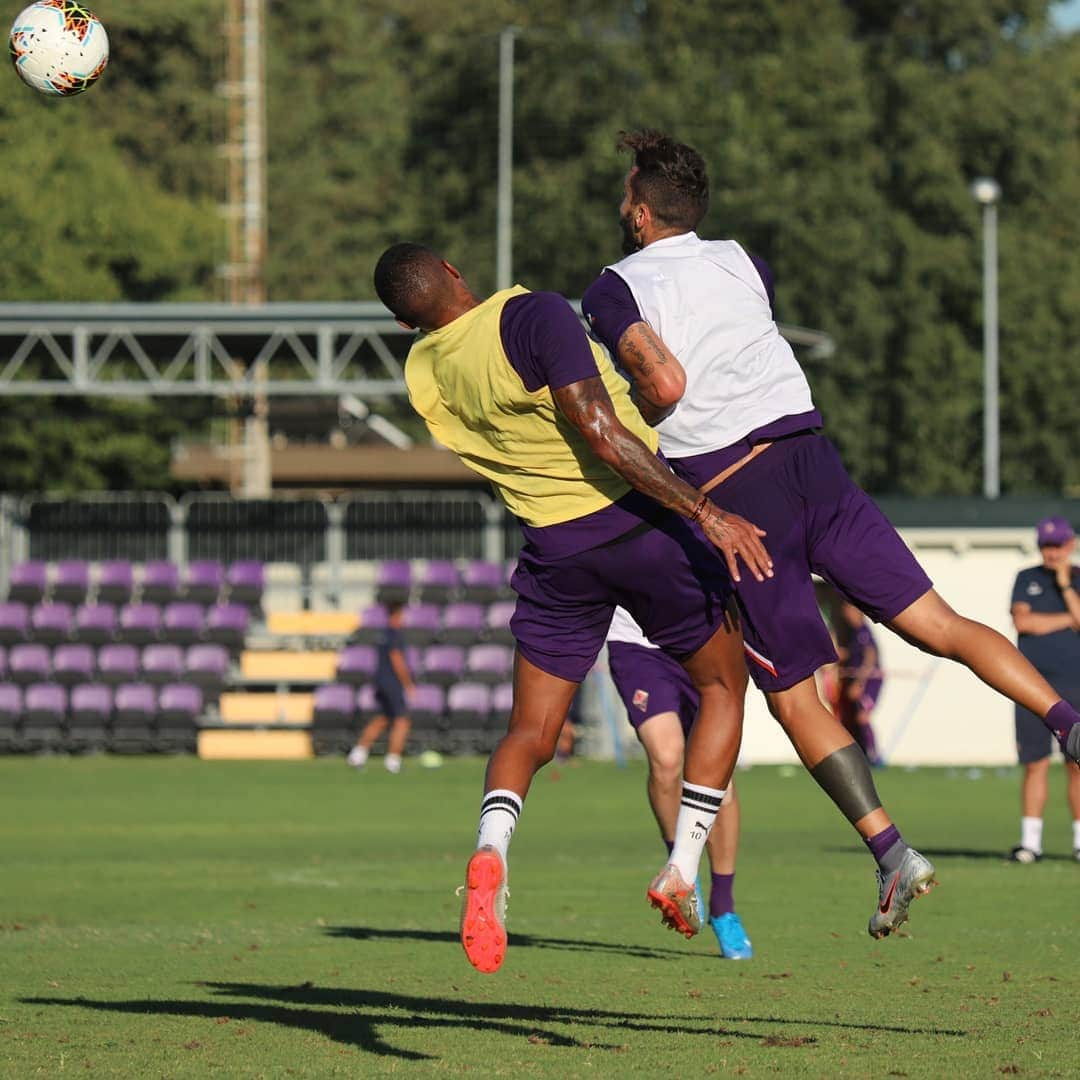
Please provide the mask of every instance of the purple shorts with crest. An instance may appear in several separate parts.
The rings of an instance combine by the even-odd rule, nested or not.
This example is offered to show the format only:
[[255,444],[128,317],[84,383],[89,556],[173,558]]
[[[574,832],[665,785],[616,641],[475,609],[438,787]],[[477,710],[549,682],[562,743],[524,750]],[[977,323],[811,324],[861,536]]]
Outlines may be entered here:
[[674,657],[688,657],[704,645],[723,623],[733,588],[722,557],[706,540],[698,527],[669,511],[658,517],[656,526],[641,525],[616,540],[564,558],[545,560],[528,544],[521,552],[510,583],[519,596],[510,626],[521,654],[541,670],[572,682],[581,682],[591,669],[605,641],[615,606],[620,605],[629,611],[651,641]]
[[[779,440],[709,493],[714,502],[768,531],[763,541],[774,562],[774,577],[759,583],[747,572],[736,587],[749,670],[756,685],[765,692],[785,690],[813,674],[819,668],[838,659],[816,600],[812,575],[819,574],[876,622],[887,622],[932,588],[932,582],[878,506],[850,479],[833,444],[823,435],[806,433]],[[674,471],[681,474],[678,460],[671,461]]]
[[664,713],[674,713],[678,716],[685,736],[689,735],[700,701],[700,696],[683,666],[660,650],[633,643],[612,641],[608,643],[609,670],[616,688],[626,708],[628,719],[635,731],[649,718]]

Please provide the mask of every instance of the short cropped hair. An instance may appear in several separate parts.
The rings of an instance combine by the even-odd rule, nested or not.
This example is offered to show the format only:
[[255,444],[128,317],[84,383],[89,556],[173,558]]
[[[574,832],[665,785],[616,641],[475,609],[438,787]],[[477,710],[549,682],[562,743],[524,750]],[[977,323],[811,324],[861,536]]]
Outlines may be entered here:
[[660,224],[690,230],[695,229],[707,212],[709,204],[709,181],[704,159],[693,149],[654,129],[632,132],[620,131],[617,148],[631,152],[636,170],[630,182],[635,200],[647,205]]
[[412,326],[425,328],[430,322],[432,315],[444,298],[441,276],[441,259],[429,247],[402,241],[389,247],[378,260],[373,274],[375,290],[379,298],[397,319]]

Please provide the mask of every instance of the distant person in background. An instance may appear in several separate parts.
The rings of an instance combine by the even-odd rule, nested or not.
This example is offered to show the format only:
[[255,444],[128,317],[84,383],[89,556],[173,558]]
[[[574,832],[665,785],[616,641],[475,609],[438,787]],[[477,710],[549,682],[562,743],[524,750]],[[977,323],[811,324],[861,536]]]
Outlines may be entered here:
[[[699,696],[683,667],[650,642],[627,611],[619,606],[615,612],[607,640],[609,671],[627,712],[627,718],[646,754],[648,765],[647,796],[668,854],[672,851],[680,802],[685,746],[698,709]],[[721,956],[727,959],[749,959],[753,956],[752,944],[734,908],[733,892],[740,823],[740,808],[733,778],[727,789],[706,846],[712,876],[707,918],[718,940]]]
[[366,764],[372,747],[386,729],[390,727],[384,766],[389,773],[396,774],[401,771],[403,755],[411,727],[407,701],[415,685],[404,652],[401,631],[404,615],[404,603],[399,602],[388,605],[388,622],[377,645],[378,659],[374,685],[378,712],[363,729],[356,744],[348,754],[347,763],[358,769]]
[[[1063,698],[1080,708],[1080,569],[1071,563],[1077,545],[1074,530],[1064,518],[1056,516],[1039,521],[1036,532],[1043,563],[1019,572],[1012,591],[1011,613],[1018,636],[1018,647]],[[1012,861],[1032,864],[1042,856],[1043,815],[1048,795],[1048,776],[1053,740],[1037,716],[1018,705],[1015,712],[1016,735],[1019,761],[1024,767],[1021,795],[1022,811],[1020,844],[1011,850]],[[1073,820],[1073,855],[1080,862],[1080,767],[1066,758],[1067,792]]]
[[872,766],[879,767],[884,764],[877,750],[871,717],[883,684],[883,676],[877,644],[868,621],[859,608],[847,600],[840,599],[835,628],[840,658],[837,692],[837,707],[840,720],[861,748]]

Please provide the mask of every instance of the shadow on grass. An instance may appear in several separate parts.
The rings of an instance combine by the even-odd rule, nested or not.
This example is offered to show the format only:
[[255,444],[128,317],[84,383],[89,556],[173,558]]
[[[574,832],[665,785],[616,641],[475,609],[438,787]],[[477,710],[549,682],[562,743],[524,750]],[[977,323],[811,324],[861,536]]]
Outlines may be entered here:
[[[413,1061],[437,1060],[436,1056],[394,1046],[383,1036],[383,1029],[455,1029],[497,1034],[567,1048],[622,1050],[626,1042],[597,1042],[583,1031],[579,1037],[553,1030],[553,1025],[597,1029],[623,1036],[629,1033],[658,1033],[679,1037],[736,1038],[760,1041],[777,1038],[766,1032],[721,1026],[726,1024],[797,1025],[803,1028],[837,1027],[888,1033],[965,1037],[966,1031],[787,1017],[691,1017],[552,1005],[533,1005],[422,997],[379,990],[324,988],[307,983],[297,987],[231,982],[201,984],[215,996],[212,1000],[158,1000],[112,1001],[34,997],[18,999],[26,1005],[76,1008],[148,1016],[170,1015],[222,1020],[266,1022],[317,1033],[370,1054]],[[219,1000],[226,997],[255,999],[256,1003]]]
[[[997,847],[988,849],[929,847],[918,845],[917,850],[924,855],[931,858],[950,858],[995,861],[1002,863],[1010,862],[1007,851]],[[853,854],[865,858],[866,854],[865,849],[849,847],[830,846],[823,849],[830,854]],[[1070,855],[1044,852],[1040,861],[1057,861],[1070,862],[1075,860]]]
[[[697,958],[715,961],[715,954],[698,951],[598,941],[544,937],[510,932],[508,938],[509,949],[534,948],[603,953],[638,959],[677,959],[681,961]],[[338,926],[325,929],[329,936],[365,941],[372,940],[394,940],[461,945],[458,932],[357,926]]]

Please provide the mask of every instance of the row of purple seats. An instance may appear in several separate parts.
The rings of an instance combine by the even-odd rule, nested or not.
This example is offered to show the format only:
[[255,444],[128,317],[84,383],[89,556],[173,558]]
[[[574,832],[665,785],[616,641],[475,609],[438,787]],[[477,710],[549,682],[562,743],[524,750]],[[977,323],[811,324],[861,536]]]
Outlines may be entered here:
[[[403,610],[402,639],[406,644],[425,645],[435,643],[469,645],[482,641],[509,644],[513,639],[510,630],[510,619],[515,609],[515,601],[505,600],[486,605],[465,601],[452,602],[444,607],[431,603],[410,604]],[[360,617],[360,627],[353,637],[360,644],[375,643],[387,625],[387,610],[383,604],[374,604],[362,609]]]
[[[510,679],[513,665],[513,651],[509,646],[490,643],[474,645],[468,648],[460,645],[438,644],[410,653],[408,660],[415,676],[430,684],[445,686],[461,682],[475,682],[487,684],[505,683]],[[361,686],[374,680],[378,658],[376,647],[360,644],[346,646],[338,652],[336,676],[338,682]]]
[[[490,751],[506,729],[513,700],[511,684],[488,685],[472,682],[445,687],[422,683],[416,686],[409,709],[412,722],[409,750],[434,749],[450,753]],[[317,754],[344,753],[355,740],[357,727],[377,713],[374,688],[368,685],[358,688],[340,682],[317,687],[314,696],[312,731],[313,746]]]
[[99,603],[128,604],[137,593],[142,601],[161,605],[179,599],[208,606],[224,599],[254,609],[260,605],[265,585],[265,574],[262,562],[242,560],[225,565],[215,560],[193,560],[181,568],[171,561],[158,560],[145,563],[137,582],[134,566],[130,561],[114,560],[101,563],[96,576],[92,575],[90,562],[71,558],[55,563],[51,572],[49,563],[38,560],[22,562],[13,566],[7,599],[35,605],[45,599],[71,604],[81,604],[93,595]]
[[20,601],[0,602],[0,645],[32,641],[44,644],[56,644],[66,641],[99,644],[114,640],[134,644],[147,644],[158,640],[182,645],[205,641],[222,644],[234,652],[242,649],[252,615],[246,605],[227,603],[206,607],[189,601],[175,601],[162,606],[152,603],[129,603],[118,608],[106,603],[83,604],[76,608],[65,602],[44,602],[31,607]]
[[69,688],[56,683],[35,683],[24,688],[8,683],[0,683],[0,752],[80,752],[109,749],[118,752],[142,752],[159,751],[192,752],[196,749],[197,725],[204,705],[200,688],[189,684],[168,684],[158,687],[143,683],[124,684],[115,687],[99,683],[88,683]]
[[507,595],[509,587],[509,570],[505,564],[481,560],[468,561],[461,566],[450,560],[433,560],[428,562],[420,573],[414,576],[411,563],[406,560],[386,560],[376,568],[375,586],[377,599],[382,603],[404,602],[414,594],[420,602],[443,604],[455,599],[487,604]]
[[217,698],[229,679],[230,656],[224,645],[211,643],[192,644],[185,649],[178,645],[166,643],[149,644],[141,648],[126,643],[111,643],[95,648],[87,644],[71,643],[58,645],[53,649],[38,643],[22,643],[0,650],[0,679],[19,685],[52,681],[68,686],[98,681],[114,685],[140,681],[161,684],[186,680],[200,686],[207,695]]

